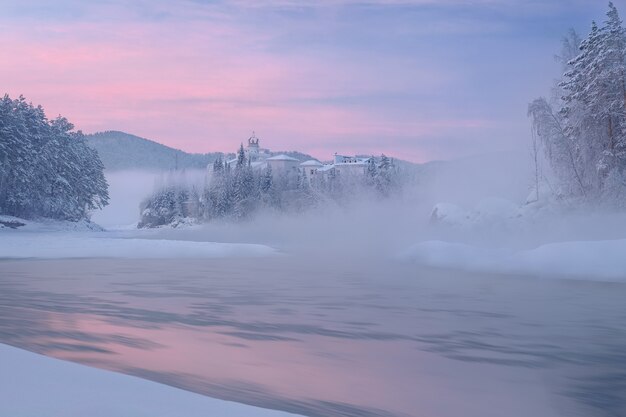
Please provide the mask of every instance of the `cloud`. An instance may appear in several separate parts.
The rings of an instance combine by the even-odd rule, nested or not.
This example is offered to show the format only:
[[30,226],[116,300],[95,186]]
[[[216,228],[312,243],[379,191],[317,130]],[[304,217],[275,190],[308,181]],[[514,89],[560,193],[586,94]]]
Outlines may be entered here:
[[517,32],[528,29],[506,13],[547,13],[550,7],[563,7],[563,2],[554,1],[544,10],[539,2],[511,0],[456,1],[346,0],[248,2],[243,0],[220,1],[110,0],[101,2],[28,0],[7,4],[0,19],[0,78],[10,95],[24,94],[27,98],[43,105],[52,116],[61,113],[85,131],[109,129],[125,130],[192,151],[230,150],[253,129],[262,133],[267,146],[315,152],[320,158],[335,151],[345,152],[402,154],[415,159],[444,156],[446,145],[450,155],[475,151],[470,141],[483,145],[491,137],[495,146],[524,138],[526,128],[515,134],[502,126],[519,126],[526,122],[524,106],[529,94],[528,84],[539,79],[551,80],[553,74],[535,62],[551,62],[552,48],[538,35],[520,37]]

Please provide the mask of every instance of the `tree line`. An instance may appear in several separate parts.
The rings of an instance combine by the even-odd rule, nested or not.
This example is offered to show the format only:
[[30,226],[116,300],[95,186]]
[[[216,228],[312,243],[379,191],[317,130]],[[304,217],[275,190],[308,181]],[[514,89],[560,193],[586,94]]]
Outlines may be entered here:
[[[538,98],[529,105],[528,113],[532,120],[536,168],[535,178],[538,198],[541,177],[559,198],[606,203],[626,208],[626,34],[616,7],[610,2],[606,19],[600,26],[593,21],[589,35],[582,40],[573,30],[564,38],[562,51],[558,58],[562,65],[563,75],[555,84],[550,98]],[[543,176],[538,169],[537,152],[542,149],[551,175]]]
[[220,157],[213,163],[202,190],[188,184],[184,181],[184,172],[170,172],[168,176],[140,206],[141,216],[139,227],[153,227],[190,221],[203,222],[219,219],[225,219],[237,221],[248,218],[260,210],[272,210],[282,212],[294,212],[307,210],[320,204],[337,203],[341,204],[355,197],[366,195],[388,196],[398,190],[401,185],[399,171],[392,159],[384,155],[379,158],[370,157],[368,165],[364,169],[364,175],[342,175],[337,171],[332,169],[326,174],[309,177],[300,169],[281,170],[275,173],[268,163],[263,169],[254,169],[242,146],[236,154],[236,163],[230,164]]
[[90,211],[108,205],[108,186],[103,173],[103,166],[96,151],[87,146],[82,133],[73,131],[74,127],[66,118],[60,116],[52,120],[48,120],[42,107],[27,102],[23,96],[13,100],[6,94],[0,101],[0,214],[10,215],[23,218],[32,218],[41,217],[76,221],[88,217]]

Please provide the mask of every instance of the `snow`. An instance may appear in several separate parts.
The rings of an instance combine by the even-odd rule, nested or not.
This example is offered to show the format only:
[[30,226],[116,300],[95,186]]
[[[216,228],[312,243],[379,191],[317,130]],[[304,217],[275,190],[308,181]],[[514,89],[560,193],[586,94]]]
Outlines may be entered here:
[[519,215],[520,210],[519,206],[507,199],[495,197],[490,197],[481,200],[477,203],[474,210],[481,216],[486,217],[513,218]]
[[319,167],[323,166],[323,164],[316,160],[308,160],[300,164],[300,166],[305,167]]
[[450,226],[464,226],[470,218],[470,214],[464,209],[454,204],[448,203],[438,203],[433,208],[431,214],[431,222],[437,224],[444,224]]
[[257,244],[201,242],[155,239],[129,238],[120,237],[110,233],[21,233],[17,232],[2,233],[0,240],[0,258],[135,258],[211,258],[234,257],[256,257],[278,255],[277,251],[269,246]]
[[332,164],[327,164],[325,165],[324,165],[318,169],[318,172],[325,172],[330,170],[334,168],[334,165]]
[[267,160],[272,161],[296,161],[300,162],[297,159],[284,154],[280,154],[269,158],[267,158]]
[[486,224],[498,223],[508,221],[519,218],[525,214],[525,210],[507,199],[492,197],[480,200],[471,211],[450,203],[439,203],[435,205],[431,213],[431,222],[437,224],[465,229],[476,227],[480,227]]
[[258,408],[241,404],[219,400],[138,378],[92,368],[43,356],[5,345],[0,345],[0,415],[15,417],[60,417],[79,416],[102,417],[205,417],[209,416],[222,417],[287,417],[293,414]]
[[37,231],[41,232],[60,231],[103,231],[103,228],[96,224],[86,220],[77,221],[77,222],[58,220],[49,219],[27,220],[11,216],[4,215],[0,215],[0,230],[5,229],[18,229],[22,231]]
[[11,216],[0,215],[0,229],[7,228],[11,229],[15,229],[26,226],[27,222],[19,218]]
[[[267,245],[247,243],[230,243],[165,239],[159,239],[158,235],[150,231],[137,230],[135,225],[131,225],[111,231],[106,231],[96,224],[88,221],[71,222],[41,219],[34,221],[4,215],[0,217],[0,259],[41,258],[47,259],[66,258],[117,258],[144,259],[254,257],[275,256],[280,252]],[[16,223],[24,226],[15,227]]]
[[465,244],[439,241],[428,241],[417,243],[398,255],[400,259],[428,266],[478,271],[523,274],[545,277],[560,277],[604,281],[626,281],[626,239],[619,240],[591,241],[572,241],[546,244],[530,250],[489,249]]

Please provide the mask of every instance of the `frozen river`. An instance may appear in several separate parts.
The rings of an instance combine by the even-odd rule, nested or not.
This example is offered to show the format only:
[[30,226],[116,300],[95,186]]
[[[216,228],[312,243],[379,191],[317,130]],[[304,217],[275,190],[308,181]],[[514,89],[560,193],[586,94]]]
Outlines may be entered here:
[[626,416],[626,285],[427,270],[395,263],[361,261],[344,263],[304,261],[289,257],[253,259],[205,260],[6,260],[0,262],[0,342],[60,358],[135,375],[215,397],[314,416],[424,416],[431,417]]

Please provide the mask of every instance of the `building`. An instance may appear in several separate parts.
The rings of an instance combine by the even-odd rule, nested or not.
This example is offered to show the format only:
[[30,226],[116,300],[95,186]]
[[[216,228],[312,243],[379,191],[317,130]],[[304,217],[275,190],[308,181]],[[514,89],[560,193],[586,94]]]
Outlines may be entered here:
[[[260,145],[260,140],[255,136],[255,132],[253,132],[251,137],[248,138],[248,144],[244,149],[244,153],[247,160],[249,159],[251,165],[253,169],[261,169],[267,167],[266,159],[271,156],[271,152],[267,149],[261,148]],[[237,161],[237,157],[226,161],[226,163],[233,169],[236,165]]]
[[[251,168],[256,171],[265,169],[269,166],[271,169],[274,176],[287,172],[293,171],[296,174],[300,162],[298,159],[282,154],[272,156],[272,151],[260,147],[260,141],[253,132],[252,136],[248,140],[248,144],[244,149],[245,159],[250,161]],[[225,162],[232,168],[236,167],[237,162],[237,157],[236,157]]]
[[324,164],[319,164],[313,171],[309,166],[304,167],[304,173],[309,175],[309,181],[317,176],[323,176],[327,177],[332,176],[342,176],[346,178],[351,178],[361,177],[366,174],[368,165],[371,159],[370,157],[345,156],[343,155],[335,154],[332,163]]
[[300,164],[300,161],[297,159],[284,154],[274,156],[265,159],[265,163],[270,166],[274,174],[282,173],[296,170]]
[[271,156],[271,152],[268,149],[260,148],[259,144],[260,140],[255,136],[255,132],[253,132],[251,137],[248,140],[248,145],[244,150],[246,157],[250,159],[252,163],[253,162],[258,161],[262,161]]
[[365,176],[369,162],[371,158],[367,157],[367,158],[352,156],[346,156],[335,154],[333,166],[337,174],[344,176]]
[[316,175],[318,175],[317,170],[325,166],[322,163],[316,160],[308,160],[298,165],[303,175],[310,183]]
[[[288,172],[298,173],[298,170],[310,183],[315,177],[322,176],[338,175],[348,177],[364,176],[371,158],[367,157],[349,156],[335,154],[332,162],[324,164],[317,160],[312,159],[302,162],[295,158],[284,154],[274,155],[273,157],[271,151],[260,147],[260,141],[253,132],[244,151],[246,158],[250,160],[251,167],[255,170],[260,170],[271,167],[274,176]],[[233,169],[237,162],[237,158],[225,161]]]

